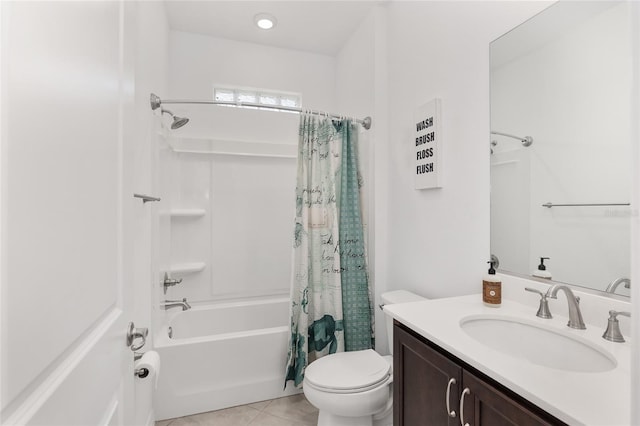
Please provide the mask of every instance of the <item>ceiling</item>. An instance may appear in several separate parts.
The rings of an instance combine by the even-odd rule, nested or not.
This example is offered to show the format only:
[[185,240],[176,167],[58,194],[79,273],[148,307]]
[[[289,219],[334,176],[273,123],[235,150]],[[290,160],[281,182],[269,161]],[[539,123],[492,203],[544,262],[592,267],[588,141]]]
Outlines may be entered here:
[[[365,0],[356,1],[306,0],[286,1],[196,0],[165,0],[170,29],[229,39],[335,56],[378,1]],[[254,16],[259,13],[268,13],[276,17],[277,23],[274,29],[267,31],[259,29],[254,23]]]

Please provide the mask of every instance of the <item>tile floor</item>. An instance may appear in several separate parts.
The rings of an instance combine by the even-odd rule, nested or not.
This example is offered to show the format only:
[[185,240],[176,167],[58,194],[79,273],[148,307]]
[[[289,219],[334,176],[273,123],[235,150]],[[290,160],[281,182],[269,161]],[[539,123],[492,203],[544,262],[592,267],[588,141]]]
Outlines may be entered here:
[[317,425],[318,410],[307,401],[303,394],[299,394],[291,396],[250,404],[204,413],[156,422],[154,426],[313,426]]

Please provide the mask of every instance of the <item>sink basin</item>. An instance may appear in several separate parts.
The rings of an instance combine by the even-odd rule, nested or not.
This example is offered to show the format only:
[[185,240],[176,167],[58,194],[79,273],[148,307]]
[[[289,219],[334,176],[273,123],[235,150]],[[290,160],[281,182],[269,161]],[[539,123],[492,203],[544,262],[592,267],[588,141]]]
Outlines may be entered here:
[[616,367],[617,363],[614,357],[582,337],[570,332],[564,332],[536,323],[513,317],[486,315],[464,317],[460,322],[460,326],[468,335],[482,344],[500,352],[515,357],[525,359],[534,364],[550,368],[566,371],[597,373],[610,370]]

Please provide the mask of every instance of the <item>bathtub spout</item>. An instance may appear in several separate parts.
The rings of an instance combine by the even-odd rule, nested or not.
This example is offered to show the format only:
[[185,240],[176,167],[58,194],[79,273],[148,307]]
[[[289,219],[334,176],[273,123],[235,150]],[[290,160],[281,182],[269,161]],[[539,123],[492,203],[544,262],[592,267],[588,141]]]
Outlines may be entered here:
[[188,303],[186,298],[184,298],[180,301],[181,300],[166,300],[163,302],[161,302],[161,307],[165,309],[166,310],[175,307],[182,307],[182,310],[185,311],[191,308],[190,304]]

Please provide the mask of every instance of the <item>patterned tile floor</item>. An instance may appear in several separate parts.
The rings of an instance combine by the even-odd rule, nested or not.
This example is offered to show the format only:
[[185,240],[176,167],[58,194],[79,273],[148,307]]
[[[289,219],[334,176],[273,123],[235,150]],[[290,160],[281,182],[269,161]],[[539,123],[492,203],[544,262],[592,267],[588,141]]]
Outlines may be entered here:
[[317,426],[318,410],[307,401],[303,394],[299,394],[291,396],[204,413],[156,422],[154,426]]

